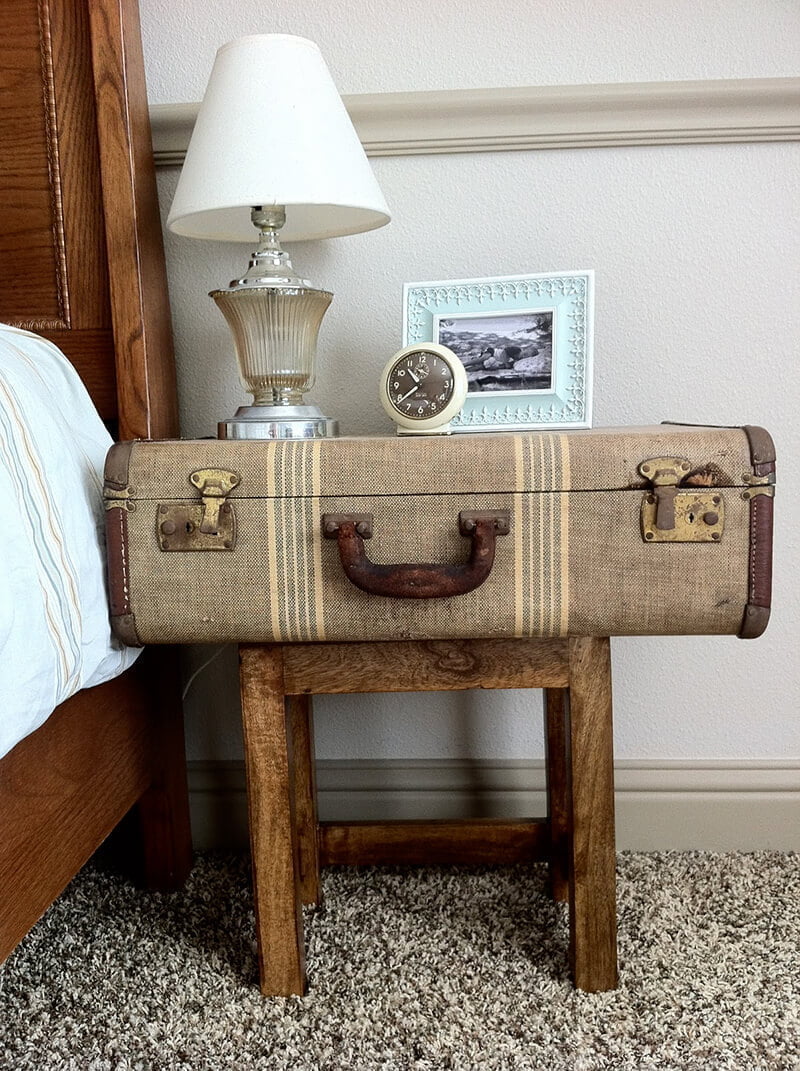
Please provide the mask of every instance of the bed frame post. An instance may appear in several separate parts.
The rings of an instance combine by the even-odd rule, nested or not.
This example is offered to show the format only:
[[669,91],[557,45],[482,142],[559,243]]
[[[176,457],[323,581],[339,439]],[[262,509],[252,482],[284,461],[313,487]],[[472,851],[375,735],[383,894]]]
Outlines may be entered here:
[[[0,50],[13,65],[27,93],[3,99],[2,192],[14,191],[0,233],[0,258],[11,283],[23,264],[24,284],[4,287],[0,319],[43,335],[60,347],[81,376],[102,418],[119,438],[172,438],[178,434],[178,409],[170,314],[136,0],[20,0],[0,7]],[[134,846],[144,879],[157,888],[175,888],[188,871],[191,853],[177,650],[149,651],[123,675],[72,696],[0,761],[0,962],[7,955],[126,815],[125,832],[114,838],[130,863]]]
[[143,667],[159,698],[151,711],[150,742],[152,781],[135,805],[123,826],[118,849],[125,852],[124,864],[132,868],[138,880],[150,890],[173,891],[183,884],[192,867],[192,847],[185,751],[183,718],[180,699],[178,666],[174,650],[153,647],[143,654]]
[[[177,393],[170,308],[157,192],[137,0],[93,0],[88,4],[106,240],[112,319],[118,364],[117,387],[119,418],[118,439],[175,437],[178,433]],[[131,211],[119,212],[120,204],[129,206]]]

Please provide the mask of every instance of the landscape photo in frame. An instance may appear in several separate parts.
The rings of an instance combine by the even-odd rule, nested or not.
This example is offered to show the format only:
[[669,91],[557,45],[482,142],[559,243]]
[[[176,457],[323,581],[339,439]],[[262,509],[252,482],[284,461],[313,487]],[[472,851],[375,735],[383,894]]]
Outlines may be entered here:
[[552,374],[554,309],[477,314],[452,314],[435,318],[436,340],[454,351],[466,369],[469,392],[503,392],[552,390]]

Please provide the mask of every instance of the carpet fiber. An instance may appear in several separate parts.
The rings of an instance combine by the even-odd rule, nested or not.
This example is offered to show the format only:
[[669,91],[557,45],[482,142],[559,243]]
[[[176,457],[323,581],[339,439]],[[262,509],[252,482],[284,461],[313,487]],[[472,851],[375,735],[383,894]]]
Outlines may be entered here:
[[263,1000],[257,991],[248,860],[207,856],[199,858],[185,891],[170,895],[145,894],[98,866],[87,867],[0,970],[0,1068],[93,1071],[108,1069],[264,1069],[268,1071],[435,1071],[485,1069],[688,1071],[796,1071],[800,1066],[800,856],[775,853],[737,854],[663,853],[619,855],[618,902],[621,987],[614,993],[590,996],[573,990],[566,971],[567,911],[547,898],[544,868],[460,869],[325,871],[325,907],[307,911],[309,994],[306,998]]

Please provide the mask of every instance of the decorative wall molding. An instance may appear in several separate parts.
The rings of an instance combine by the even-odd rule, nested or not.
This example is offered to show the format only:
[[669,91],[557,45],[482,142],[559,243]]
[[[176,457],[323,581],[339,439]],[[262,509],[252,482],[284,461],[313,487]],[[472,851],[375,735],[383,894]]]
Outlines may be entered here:
[[[758,79],[530,87],[348,95],[343,98],[369,156],[380,156],[543,149],[800,140],[800,78]],[[158,166],[181,165],[199,107],[198,103],[154,105],[151,110],[155,159]]]
[[[800,761],[619,760],[616,764],[617,841],[619,850],[800,850]],[[463,818],[478,813],[489,816],[532,815],[545,813],[543,761],[494,761],[488,762],[381,760],[327,760],[316,765],[320,817],[354,821],[382,818]],[[195,842],[199,848],[242,849],[247,843],[247,817],[244,763],[199,761],[189,763],[189,781]]]

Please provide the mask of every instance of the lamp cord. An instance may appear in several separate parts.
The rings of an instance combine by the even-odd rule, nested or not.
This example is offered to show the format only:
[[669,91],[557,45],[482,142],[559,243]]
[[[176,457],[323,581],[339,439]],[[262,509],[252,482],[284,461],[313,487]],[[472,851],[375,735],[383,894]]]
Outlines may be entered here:
[[228,645],[220,643],[212,653],[191,675],[185,684],[181,696],[181,700],[184,701],[191,687],[198,675],[206,669],[221,653]]

